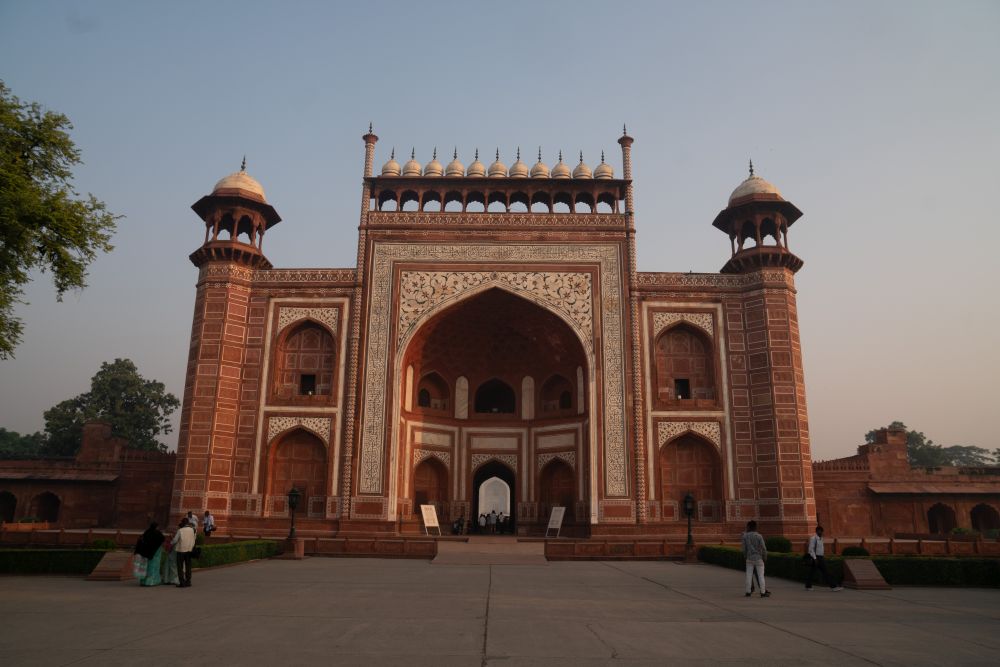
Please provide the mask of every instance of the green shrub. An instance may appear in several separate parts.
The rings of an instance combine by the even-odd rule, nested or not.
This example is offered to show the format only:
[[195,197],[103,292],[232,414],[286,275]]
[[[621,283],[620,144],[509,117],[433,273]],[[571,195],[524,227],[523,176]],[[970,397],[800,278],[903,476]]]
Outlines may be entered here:
[[115,550],[117,549],[117,544],[115,540],[111,539],[102,539],[94,539],[90,544],[89,547],[93,549],[100,549],[108,551]]
[[[871,559],[889,585],[947,586],[966,586],[1000,588],[1000,559],[902,556],[876,556]],[[803,582],[808,577],[810,565],[800,555],[771,553],[766,562],[766,575]],[[739,549],[719,546],[704,546],[698,552],[699,561],[739,570],[745,569],[745,560]],[[830,556],[825,559],[830,577],[838,581],[843,580],[843,568],[844,558],[840,556]]]
[[843,548],[840,555],[844,557],[867,557],[871,555],[868,550],[860,546],[850,546]]
[[64,574],[87,575],[93,570],[107,552],[103,549],[0,549],[0,574],[13,574],[17,575],[32,574]]
[[272,540],[250,540],[221,544],[207,544],[202,546],[201,556],[193,562],[195,567],[202,568],[222,565],[272,557],[281,553],[282,547],[280,542]]
[[19,519],[18,523],[24,524],[35,523],[39,523],[42,521],[38,517],[26,516]]
[[1000,538],[1000,529],[996,528],[988,529],[983,532],[983,536],[988,539],[996,540],[996,539]]
[[965,535],[978,536],[980,532],[962,527],[955,527],[951,530],[951,534],[956,535]]
[[782,536],[771,536],[764,539],[768,552],[789,553],[792,551],[792,545],[790,540]]

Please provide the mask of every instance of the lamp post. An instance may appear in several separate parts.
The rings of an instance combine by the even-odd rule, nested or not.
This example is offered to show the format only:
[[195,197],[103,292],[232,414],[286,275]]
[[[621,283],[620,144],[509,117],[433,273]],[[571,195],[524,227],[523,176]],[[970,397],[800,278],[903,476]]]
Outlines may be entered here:
[[691,493],[687,492],[683,500],[683,508],[688,520],[687,546],[689,549],[694,546],[692,534],[692,518],[695,507],[695,500]]
[[288,539],[290,540],[295,538],[295,511],[301,496],[301,492],[293,486],[291,490],[287,494],[287,500],[291,518],[290,529]]

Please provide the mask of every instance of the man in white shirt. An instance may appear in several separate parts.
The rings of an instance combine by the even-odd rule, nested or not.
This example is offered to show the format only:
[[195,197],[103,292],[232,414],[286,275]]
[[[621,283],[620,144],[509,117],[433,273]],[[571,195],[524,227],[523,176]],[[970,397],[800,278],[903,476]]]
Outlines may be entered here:
[[834,591],[843,591],[842,587],[832,581],[828,574],[825,564],[823,534],[824,530],[822,526],[816,526],[816,534],[810,537],[808,548],[808,555],[811,560],[809,573],[805,587],[807,591],[812,591],[812,582],[817,568],[822,575],[824,582]]
[[188,522],[192,528],[197,535],[198,527],[198,520],[197,516],[193,514],[193,511],[188,511],[186,518]]
[[203,527],[204,534],[206,538],[210,537],[211,533],[215,531],[216,527],[215,526],[214,516],[210,513],[209,509],[204,512]]
[[196,538],[195,529],[186,519],[182,519],[172,540],[173,550],[176,555],[178,575],[178,582],[177,587],[191,587],[192,552],[195,546]]

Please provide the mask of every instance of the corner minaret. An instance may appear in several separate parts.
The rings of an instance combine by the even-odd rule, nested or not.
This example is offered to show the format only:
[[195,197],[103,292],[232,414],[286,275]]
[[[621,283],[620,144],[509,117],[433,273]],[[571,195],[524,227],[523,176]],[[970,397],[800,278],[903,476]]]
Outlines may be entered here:
[[[732,251],[731,259],[721,268],[721,273],[743,273],[769,267],[784,267],[796,273],[802,266],[804,262],[789,251],[787,233],[789,227],[802,215],[801,211],[790,202],[786,201],[775,186],[754,173],[752,159],[749,166],[749,176],[731,194],[726,208],[718,214],[712,224],[730,236]],[[772,244],[767,243],[768,239],[773,240]]]
[[271,268],[271,264],[262,253],[262,242],[265,231],[282,220],[274,208],[267,202],[261,184],[246,173],[246,161],[245,156],[240,170],[218,181],[210,194],[199,199],[191,208],[204,220],[206,227],[204,244],[190,256],[191,261],[199,268],[209,261],[224,261],[244,264],[254,268]]

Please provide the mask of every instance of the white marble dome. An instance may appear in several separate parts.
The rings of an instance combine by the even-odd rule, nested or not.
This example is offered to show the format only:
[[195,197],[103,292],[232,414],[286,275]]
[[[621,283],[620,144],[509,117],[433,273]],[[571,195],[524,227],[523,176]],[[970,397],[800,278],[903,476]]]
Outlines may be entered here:
[[729,205],[741,198],[756,194],[769,194],[782,198],[780,191],[772,184],[761,177],[756,175],[751,175],[736,188],[729,197]]
[[246,171],[242,169],[223,178],[216,183],[213,189],[213,193],[223,190],[231,190],[236,189],[246,191],[256,195],[261,199],[266,201],[264,190],[260,183],[245,172]]

